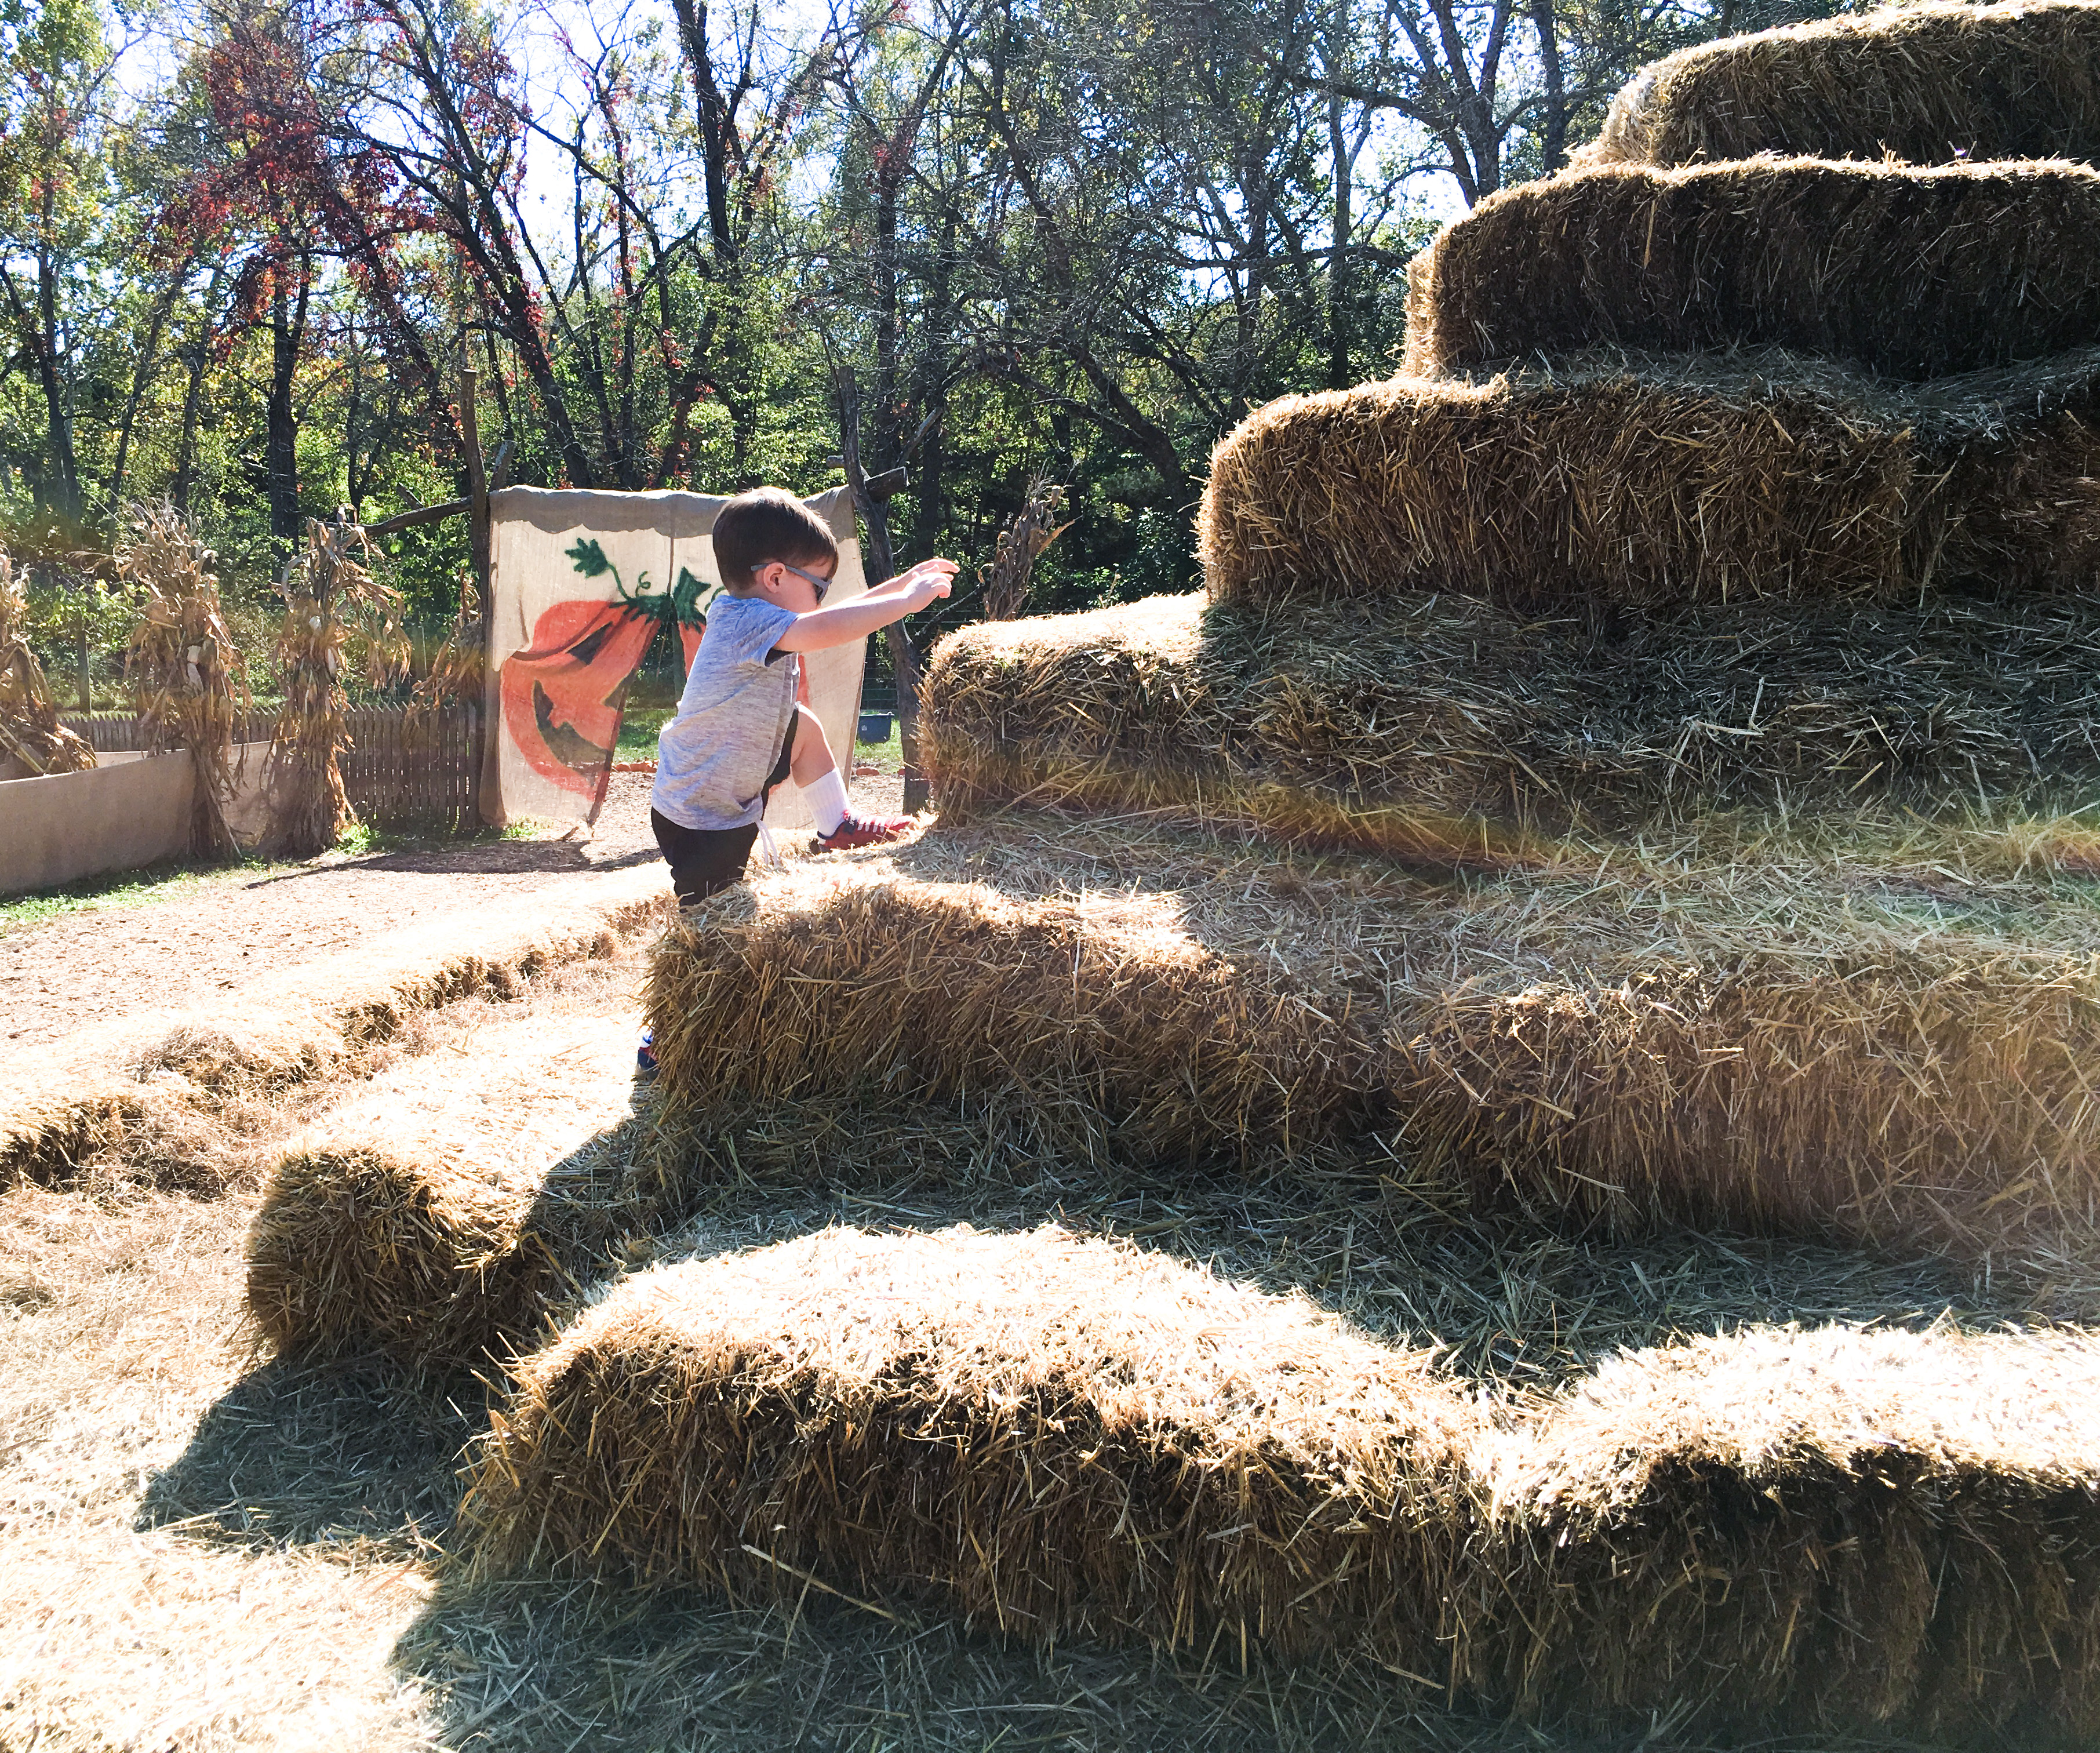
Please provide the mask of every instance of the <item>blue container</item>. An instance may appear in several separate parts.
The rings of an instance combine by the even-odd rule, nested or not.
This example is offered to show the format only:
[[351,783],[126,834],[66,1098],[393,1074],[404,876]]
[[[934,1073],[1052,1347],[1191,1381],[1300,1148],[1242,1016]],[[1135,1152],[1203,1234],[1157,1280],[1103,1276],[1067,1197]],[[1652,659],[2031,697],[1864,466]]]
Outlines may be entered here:
[[858,716],[858,740],[863,743],[879,744],[886,742],[891,735],[893,715],[887,713],[864,712]]

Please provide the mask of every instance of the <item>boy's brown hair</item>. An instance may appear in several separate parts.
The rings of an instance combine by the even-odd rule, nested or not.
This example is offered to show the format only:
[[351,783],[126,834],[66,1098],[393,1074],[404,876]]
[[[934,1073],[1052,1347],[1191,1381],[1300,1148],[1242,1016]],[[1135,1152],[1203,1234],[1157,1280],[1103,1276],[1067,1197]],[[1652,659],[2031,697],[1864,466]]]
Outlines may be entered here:
[[717,514],[711,536],[723,588],[737,595],[748,595],[755,589],[754,571],[774,560],[805,567],[837,561],[838,546],[831,530],[804,502],[779,488],[765,486],[732,497]]

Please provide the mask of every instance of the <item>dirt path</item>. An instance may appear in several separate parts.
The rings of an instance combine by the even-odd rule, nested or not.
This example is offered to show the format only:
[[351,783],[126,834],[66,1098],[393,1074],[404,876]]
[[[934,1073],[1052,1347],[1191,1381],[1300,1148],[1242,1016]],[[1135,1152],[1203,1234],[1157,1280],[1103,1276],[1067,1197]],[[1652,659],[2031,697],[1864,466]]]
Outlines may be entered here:
[[[67,913],[0,934],[0,1077],[77,1028],[142,1009],[204,1006],[252,978],[339,952],[370,938],[453,914],[465,916],[559,884],[588,885],[593,876],[660,859],[648,824],[649,774],[615,774],[595,839],[587,846],[549,838],[446,845],[324,862],[254,877],[234,872],[170,890],[165,899]],[[855,801],[869,809],[894,810],[902,785],[888,775],[858,779]]]

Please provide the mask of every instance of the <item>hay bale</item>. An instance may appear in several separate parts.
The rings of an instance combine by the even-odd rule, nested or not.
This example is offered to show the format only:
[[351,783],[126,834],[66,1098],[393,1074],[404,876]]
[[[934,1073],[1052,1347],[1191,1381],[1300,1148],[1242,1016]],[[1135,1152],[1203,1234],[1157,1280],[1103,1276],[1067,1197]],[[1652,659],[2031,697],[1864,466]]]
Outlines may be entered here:
[[2094,1208],[2100,1155],[2085,1068],[2100,1048],[2100,960],[1979,942],[1905,943],[1893,933],[1785,944],[1767,954],[1740,919],[1705,937],[1682,961],[1648,957],[1542,980],[1521,991],[1454,984],[1436,1017],[1408,1020],[1395,1048],[1394,1086],[1413,1166],[1466,1177],[1480,1203],[1605,1219],[1621,1228],[1663,1221],[1767,1233],[1821,1233],[1901,1253],[1939,1252],[2088,1298],[2100,1260]]
[[1622,1355],[1555,1396],[1494,1402],[1437,1368],[1436,1352],[1378,1345],[1300,1298],[1264,1295],[1158,1255],[1052,1228],[989,1235],[964,1226],[927,1235],[829,1230],[776,1246],[659,1267],[625,1279],[511,1373],[510,1389],[474,1461],[465,1519],[479,1579],[545,1567],[654,1586],[699,1583],[759,1601],[824,1591],[893,1616],[899,1591],[1037,1642],[1084,1634],[1217,1655],[1361,1654],[1472,1701],[1608,1732],[1652,1726],[2005,1735],[2018,1745],[2089,1745],[2100,1715],[2100,1441],[2086,1410],[2100,1386],[2100,1348],[2085,1334],[1757,1330]]
[[941,809],[950,819],[1017,801],[1101,815],[1141,814],[1303,844],[1351,846],[1421,863],[1498,868],[1541,859],[1564,838],[1715,832],[1713,811],[1782,808],[1797,824],[1878,802],[1930,815],[1979,808],[2067,809],[2093,795],[2100,762],[2088,735],[2100,711],[2100,608],[2080,600],[1890,607],[1771,603],[1705,605],[1635,620],[1582,613],[1529,618],[1472,598],[1418,597],[1272,612],[1212,605],[1198,594],[962,629],[936,647],[923,678],[922,732]]
[[634,1030],[629,1017],[523,1018],[477,1029],[462,1046],[402,1062],[314,1124],[285,1152],[267,1184],[246,1241],[248,1313],[263,1339],[280,1353],[311,1355],[377,1349],[435,1376],[475,1367],[532,1339],[552,1305],[575,1294],[619,1239],[642,1228],[654,1207],[628,1176],[615,1131],[630,1115]]
[[2088,1334],[1991,1336],[1833,1330],[1749,1332],[1621,1355],[1502,1445],[1490,1467],[1497,1557],[1472,1579],[1481,1593],[1468,1613],[1495,1619],[1498,1634],[1471,1640],[1461,1681],[1533,1714],[1643,1726],[1662,1715],[1679,1731],[1718,1723],[2008,1738],[2006,1744],[2089,1746],[2100,1732],[2100,1345]]
[[660,1128],[671,1138],[699,1128],[737,1098],[894,1097],[997,1106],[1030,1146],[1096,1161],[1249,1155],[1361,1128],[1375,1106],[1377,1049],[1364,1034],[1304,995],[1296,979],[1203,943],[1187,931],[1176,895],[1101,887],[1053,856],[1035,873],[989,838],[975,842],[988,882],[951,864],[933,881],[909,873],[915,861],[796,866],[763,880],[758,907],[742,890],[668,930],[653,955],[646,1000],[659,1055]]
[[1641,70],[1614,99],[1598,142],[1579,157],[1590,162],[1632,161],[1666,165],[1742,159],[1765,151],[1824,158],[1896,158],[1915,162],[2054,157],[2100,161],[2100,7],[2085,0],[1979,6],[1942,1],[1808,22],[1683,49]]
[[2089,590],[2100,562],[2100,347],[2013,369],[1899,385],[1774,350],[1710,356],[1577,355],[1480,382],[1402,378],[1346,391],[1281,399],[1252,414],[1216,447],[1198,518],[1198,550],[1214,599],[1233,606],[1451,590],[1531,607],[1565,605],[1580,597],[1648,606],[1749,598],[1912,600],[1938,587]]
[[792,1597],[812,1585],[878,1601],[902,1583],[938,1591],[954,1609],[1037,1641],[1079,1632],[1244,1659],[1254,1650],[1305,1651],[1361,1637],[1394,1665],[1436,1673],[1451,1574],[1467,1524],[1462,1452],[1480,1415],[1426,1352],[1398,1353],[1369,1341],[1306,1302],[1222,1283],[1197,1268],[1053,1227],[999,1235],[965,1227],[886,1237],[837,1229],[761,1250],[651,1270],[624,1281],[557,1340],[514,1368],[514,1389],[475,1462],[468,1504],[480,1570],[501,1573],[530,1562],[611,1570],[646,1583],[708,1583],[740,1596]]
[[1418,376],[1603,345],[1688,352],[1764,343],[1840,357],[1895,377],[1917,378],[2003,366],[2100,340],[2100,287],[2090,269],[2091,241],[2100,235],[2100,171],[2063,161],[1929,167],[1765,157],[1678,170],[1616,165],[1524,184],[1495,194],[1445,227],[1411,272],[1405,372]]
[[1758,865],[1643,864],[1622,848],[1612,863],[1485,876],[1462,887],[1335,859],[1310,872],[1278,856],[1167,835],[1061,824],[1047,834],[1008,819],[982,830],[938,828],[910,847],[768,875],[659,943],[650,978],[665,1139],[705,1132],[726,1104],[761,1098],[885,1106],[930,1100],[1107,1166],[1226,1161],[1295,1175],[1327,1147],[1392,1148],[1422,1184],[1552,1221],[1636,1232],[1676,1223],[1838,1239],[2007,1274],[2069,1309],[2100,1293],[2100,1127],[2086,1069],[2100,1054],[2100,922],[2080,882],[1961,872],[1958,839],[1930,836],[1878,868],[1857,850],[1823,858],[1768,849]]

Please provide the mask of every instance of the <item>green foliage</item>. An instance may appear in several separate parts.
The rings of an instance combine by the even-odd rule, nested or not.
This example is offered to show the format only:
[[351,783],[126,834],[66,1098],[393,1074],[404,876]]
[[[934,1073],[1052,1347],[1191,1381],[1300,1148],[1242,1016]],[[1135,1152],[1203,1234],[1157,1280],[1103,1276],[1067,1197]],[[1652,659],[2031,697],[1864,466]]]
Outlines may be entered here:
[[[0,523],[65,532],[25,553],[59,685],[84,627],[107,685],[126,612],[90,583],[126,500],[170,496],[218,555],[226,610],[258,695],[267,696],[283,540],[272,536],[267,413],[279,347],[270,276],[293,245],[310,278],[289,386],[298,512],[325,519],[343,504],[368,521],[465,493],[457,362],[471,355],[483,444],[520,483],[728,492],[765,480],[809,493],[840,482],[841,374],[853,374],[863,464],[911,472],[886,514],[898,563],[945,551],[966,564],[955,597],[913,623],[922,644],[977,615],[974,571],[1036,475],[1063,484],[1072,525],[1038,563],[1035,605],[1055,610],[1190,588],[1197,581],[1190,520],[1210,448],[1252,404],[1391,371],[1404,326],[1404,267],[1458,184],[1485,188],[1539,168],[1555,101],[1573,146],[1637,63],[1716,31],[1825,7],[1829,0],[1560,0],[1504,9],[1507,40],[1485,110],[1445,126],[1435,96],[1479,75],[1493,0],[1452,9],[1456,31],[1405,29],[1402,1],[1233,0],[1195,10],[1153,0],[933,0],[801,28],[741,0],[678,18],[581,0],[527,115],[521,75],[496,49],[527,24],[517,0],[415,11],[412,45],[371,11],[327,0],[285,15],[174,3],[165,34],[127,51],[133,28],[108,0],[0,0]],[[381,537],[376,563],[426,655],[458,614],[468,576],[464,519]],[[676,687],[673,642],[659,640],[642,695]],[[1535,34],[1544,17],[1560,56],[1557,100]],[[264,166],[276,183],[240,185],[242,166]],[[696,113],[704,89],[735,113]],[[1377,99],[1328,96],[1334,79]]]

